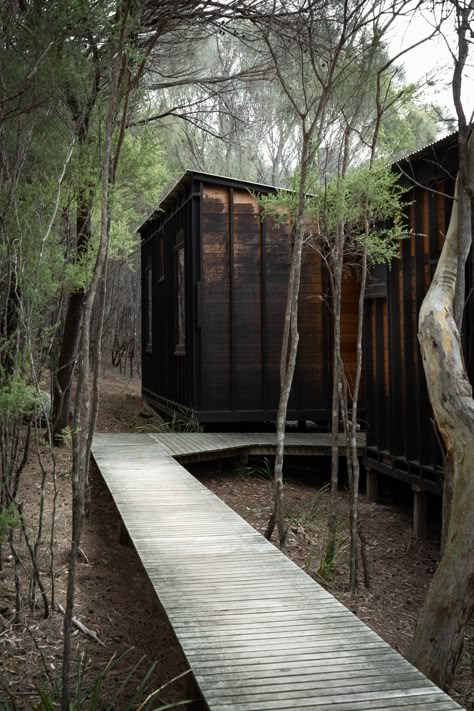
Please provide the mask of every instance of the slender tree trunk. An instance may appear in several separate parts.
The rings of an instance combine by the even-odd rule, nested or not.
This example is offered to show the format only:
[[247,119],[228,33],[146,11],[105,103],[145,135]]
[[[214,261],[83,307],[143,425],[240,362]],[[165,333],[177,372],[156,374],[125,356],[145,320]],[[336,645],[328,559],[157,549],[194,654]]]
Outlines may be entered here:
[[350,490],[352,487],[352,467],[350,425],[349,413],[348,394],[348,384],[344,372],[344,366],[341,358],[339,364],[340,372],[344,373],[343,381],[342,396],[339,400],[340,413],[343,424],[344,434],[345,434],[346,456],[347,475]]
[[69,424],[69,419],[71,395],[71,385],[77,358],[78,328],[80,322],[82,307],[83,291],[71,294],[68,301],[57,371],[54,385],[53,412],[54,441],[56,445],[62,443],[62,434]]
[[[433,281],[421,307],[419,318],[419,338],[429,394],[438,427],[453,465],[453,479],[452,502],[443,555],[427,594],[417,625],[410,655],[414,664],[438,685],[445,687],[451,682],[462,648],[465,627],[474,609],[474,405],[471,386],[465,370],[460,337],[454,315],[454,305],[458,272],[458,243],[459,211],[466,201],[458,201],[458,194],[465,189],[460,175],[458,175],[452,213],[447,236]],[[473,176],[474,158],[474,140],[469,145],[469,174]]]
[[295,229],[295,236],[291,260],[280,364],[280,396],[277,417],[277,448],[274,471],[274,506],[272,515],[265,535],[270,538],[275,522],[278,528],[280,548],[287,555],[288,527],[285,516],[285,504],[283,480],[283,470],[285,429],[288,403],[294,376],[299,338],[298,329],[298,302],[300,286],[302,254],[303,247],[305,198],[309,145],[309,135],[304,132],[300,166],[300,179],[297,211]]
[[[326,561],[329,566],[333,565],[336,548],[337,518],[337,499],[339,476],[339,405],[344,399],[344,367],[341,354],[341,318],[342,296],[342,278],[344,261],[345,241],[345,227],[344,220],[341,220],[337,226],[335,236],[335,244],[330,257],[332,295],[333,311],[333,380],[332,403],[331,432],[331,477],[330,500],[328,523],[328,543],[326,553]],[[351,128],[347,125],[344,134],[339,178],[344,179],[349,165]]]
[[[85,296],[82,288],[70,294],[68,301],[57,369],[54,385],[53,410],[53,440],[55,444],[62,444],[62,434],[69,424],[71,408],[71,387],[76,364],[83,304]],[[77,250],[78,258],[87,251],[91,236],[92,195],[84,193],[77,209]]]
[[[357,542],[360,538],[361,546],[365,545],[361,534],[358,516],[360,469],[357,444],[357,427],[358,401],[362,370],[362,348],[364,317],[364,304],[367,276],[367,244],[365,244],[362,257],[362,268],[358,308],[358,318],[356,364],[352,410],[351,429],[350,433],[352,474],[351,501],[351,533],[350,556],[350,586],[351,592],[355,592],[357,585]],[[364,560],[365,582],[368,580],[367,562]],[[368,224],[366,220],[365,232],[368,237]]]
[[334,256],[332,272],[333,334],[333,374],[331,430],[331,472],[330,503],[328,523],[328,532],[329,536],[326,555],[327,561],[331,566],[335,555],[337,523],[337,497],[339,477],[339,417],[340,411],[339,407],[343,374],[341,370],[341,324],[340,320],[341,312],[342,266],[342,256],[340,249],[343,253],[342,238],[339,225],[338,230],[336,248]]
[[121,53],[117,52],[111,71],[111,92],[105,125],[104,148],[102,163],[101,192],[101,230],[100,243],[90,284],[84,300],[81,322],[79,368],[74,419],[72,488],[73,500],[72,544],[69,564],[66,608],[63,629],[63,657],[61,711],[68,711],[70,703],[71,633],[75,599],[77,560],[79,553],[84,515],[86,486],[88,473],[91,419],[90,366],[90,333],[93,309],[99,284],[104,274],[107,254],[109,230],[109,185],[112,157],[112,140],[118,99],[119,81],[119,64],[121,60]]

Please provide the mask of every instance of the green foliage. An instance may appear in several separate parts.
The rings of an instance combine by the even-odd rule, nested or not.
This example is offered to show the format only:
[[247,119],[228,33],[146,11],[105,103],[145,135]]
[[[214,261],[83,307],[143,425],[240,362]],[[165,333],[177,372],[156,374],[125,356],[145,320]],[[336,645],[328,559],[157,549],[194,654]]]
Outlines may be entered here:
[[[163,689],[173,683],[175,679],[150,692],[151,679],[156,667],[156,662],[143,671],[145,657],[140,658],[124,675],[121,683],[116,689],[108,682],[112,674],[128,655],[131,650],[119,655],[113,655],[102,671],[94,678],[90,680],[91,661],[84,652],[78,655],[76,666],[76,683],[75,698],[69,707],[70,711],[105,711],[119,708],[123,711],[162,711],[193,703],[197,699],[189,699],[167,704],[157,704],[156,699]],[[33,711],[54,711],[60,705],[60,689],[48,672],[49,686],[37,689],[38,700],[31,703],[29,707]],[[4,687],[10,699],[8,704],[1,707],[4,711],[19,711],[25,707],[19,704],[16,696]],[[130,687],[134,687],[134,692],[130,696]]]
[[335,536],[329,536],[323,555],[322,555],[316,575],[320,579],[329,583],[333,575],[335,564],[338,556],[347,544],[349,540],[349,536],[347,531],[343,524],[339,524],[336,529]]
[[202,432],[203,429],[195,415],[193,414],[188,417],[174,413],[172,419],[158,424],[150,423],[137,427],[136,430],[143,433],[149,433],[196,432]]
[[168,177],[164,164],[163,148],[157,132],[151,128],[145,127],[133,134],[127,133],[124,139],[116,184],[111,195],[113,218],[111,230],[110,258],[115,259],[127,259],[136,249],[136,229],[143,220],[143,216],[150,213],[156,206]]
[[291,525],[309,525],[313,526],[318,522],[321,513],[324,509],[325,504],[324,499],[330,488],[330,484],[327,484],[316,491],[314,495],[310,497],[299,506],[293,510],[289,512],[290,516]]
[[238,471],[239,475],[243,477],[248,477],[246,476],[262,479],[269,482],[273,481],[273,467],[269,460],[265,456],[259,464],[254,464],[246,466],[240,467]]
[[[372,166],[366,165],[350,170],[345,178],[336,177],[324,183],[315,175],[309,182],[309,191],[305,199],[305,228],[307,241],[326,254],[330,253],[336,230],[342,227],[345,231],[347,252],[356,257],[367,246],[369,264],[389,263],[398,256],[398,241],[408,235],[403,224],[404,190],[399,183],[395,174],[381,161]],[[279,191],[274,195],[268,195],[259,199],[263,219],[270,217],[279,224],[293,223],[297,207],[297,190],[291,191]]]
[[59,446],[66,448],[70,448],[72,445],[72,441],[73,429],[68,424],[62,431],[56,434],[56,439]]
[[[164,164],[163,151],[159,137],[156,131],[146,127],[134,133],[125,133],[116,181],[110,188],[110,204],[111,212],[109,258],[121,261],[129,260],[137,249],[136,229],[143,220],[143,216],[151,212],[155,208],[168,177]],[[64,268],[65,288],[69,291],[86,288],[92,273],[100,237],[99,157],[82,147],[75,161],[74,193],[80,194],[87,186],[91,187],[90,199],[93,205],[92,213],[91,238],[86,248],[79,253],[73,248]],[[77,197],[70,207],[70,221],[74,221],[74,211],[77,205]]]
[[4,422],[30,417],[41,404],[41,400],[36,389],[27,383],[21,376],[14,375],[7,380],[4,386],[0,388],[0,419]]
[[[349,173],[345,182],[344,204],[347,208],[347,217],[343,214],[341,218],[348,221],[349,237],[355,246],[367,247],[369,264],[391,263],[398,255],[398,242],[409,235],[403,225],[403,209],[405,205],[402,200],[405,189],[399,184],[397,176],[387,167],[380,162],[372,166],[365,166]],[[367,230],[363,229],[367,219]]]
[[11,530],[19,527],[21,523],[20,515],[15,505],[13,504],[2,508],[0,508],[0,545],[7,539],[8,535]]
[[454,121],[443,115],[443,110],[432,104],[419,104],[415,98],[417,87],[410,86],[411,92],[406,92],[404,102],[396,110],[389,112],[381,124],[378,155],[384,156],[389,160],[394,160],[412,153],[437,140],[441,130],[444,132],[456,129]]

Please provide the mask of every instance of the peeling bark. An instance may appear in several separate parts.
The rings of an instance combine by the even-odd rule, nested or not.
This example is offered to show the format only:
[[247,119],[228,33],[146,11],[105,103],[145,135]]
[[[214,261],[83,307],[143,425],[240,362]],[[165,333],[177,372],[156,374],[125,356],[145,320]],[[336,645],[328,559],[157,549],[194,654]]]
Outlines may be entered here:
[[[459,210],[467,202],[459,199],[460,192],[465,190],[462,179],[458,175],[452,213],[447,236],[434,278],[420,310],[418,332],[429,395],[438,427],[453,467],[452,503],[442,558],[431,583],[417,626],[410,656],[414,664],[438,685],[445,687],[451,682],[462,648],[465,627],[474,609],[474,405],[471,386],[465,370],[461,341],[454,314],[454,308],[458,270],[458,246]],[[469,174],[473,175],[474,159],[474,142],[471,138],[469,146]]]

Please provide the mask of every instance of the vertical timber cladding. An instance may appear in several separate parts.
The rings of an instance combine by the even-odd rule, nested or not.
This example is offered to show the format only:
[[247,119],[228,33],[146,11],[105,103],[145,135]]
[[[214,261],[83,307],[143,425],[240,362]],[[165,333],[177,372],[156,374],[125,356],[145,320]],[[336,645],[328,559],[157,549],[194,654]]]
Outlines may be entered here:
[[388,442],[392,417],[388,406],[389,398],[390,378],[391,374],[389,364],[389,315],[387,305],[387,268],[383,265],[377,265],[370,273],[365,296],[365,320],[363,337],[365,388],[365,396],[364,400],[367,423],[367,447],[377,446],[383,449],[388,446]]
[[280,222],[267,217],[262,224],[262,268],[263,302],[262,306],[263,316],[263,346],[264,366],[263,389],[265,411],[277,411],[280,391],[280,359],[288,284],[288,268],[290,256],[291,241],[290,226],[285,221]]
[[[391,394],[392,398],[400,398],[398,410],[402,418],[394,421],[391,453],[396,455],[407,472],[437,485],[436,467],[442,464],[436,438],[417,335],[419,310],[432,278],[446,231],[444,208],[445,199],[441,193],[448,189],[447,181],[425,186],[415,185],[405,197],[410,204],[407,215],[408,223],[412,233],[411,237],[403,241],[400,248],[400,257],[398,287],[390,291],[391,309],[399,315],[401,338],[397,344],[397,331],[392,328],[391,356],[396,368],[400,368],[400,360],[403,364],[403,397],[393,390]],[[400,422],[404,422],[401,433]]]
[[264,410],[264,375],[262,307],[264,301],[262,291],[262,228],[257,200],[247,191],[231,187],[204,185],[202,195],[202,317],[202,396],[201,411],[225,411],[256,412]]
[[263,410],[263,375],[262,334],[261,223],[259,206],[255,198],[247,191],[230,189],[231,306],[232,342],[232,390],[231,394],[232,410]]
[[[287,291],[291,244],[291,226],[267,218],[262,222],[257,199],[248,190],[203,183],[201,208],[202,272],[201,297],[201,351],[202,355],[200,412],[230,411],[241,414],[247,419],[274,416],[278,405],[279,391],[279,365]],[[327,376],[328,362],[324,312],[321,258],[314,250],[307,249],[304,256],[301,287],[299,324],[300,340],[296,374],[289,405],[293,417],[313,417],[318,414],[327,418]]]
[[316,250],[307,246],[303,251],[298,318],[299,342],[294,385],[289,405],[295,409],[300,415],[299,419],[305,419],[305,412],[317,410],[315,418],[327,421],[330,398],[329,375],[331,368],[331,346],[329,342],[330,333],[327,327],[329,321],[326,317],[325,290],[326,285],[323,274],[322,259]]
[[[440,475],[442,460],[433,422],[417,335],[419,309],[435,271],[450,218],[454,180],[450,176],[456,173],[457,158],[452,152],[449,141],[443,141],[425,150],[404,168],[403,181],[410,187],[404,199],[407,204],[406,221],[412,235],[400,243],[399,258],[387,272],[387,300],[372,298],[369,290],[365,308],[367,319],[365,352],[368,425],[367,458],[370,467],[404,480],[423,486],[430,491],[441,492]],[[468,299],[463,336],[465,351],[469,358],[469,341],[471,325],[471,305]],[[384,307],[388,313],[388,375],[378,349],[386,347]],[[415,179],[411,183],[407,178],[408,169]],[[388,385],[388,398],[383,397]],[[471,278],[468,270],[467,285]]]
[[[152,245],[148,231],[142,228],[141,236],[142,240],[141,257],[141,328],[142,376],[142,383],[143,389],[154,392],[153,373],[153,340],[154,336],[153,319],[154,315],[153,306],[153,281],[154,277]],[[149,287],[149,279],[151,279],[151,290]]]
[[203,185],[201,205],[201,349],[201,400],[199,410],[204,411],[224,411],[230,409],[232,385],[231,380],[231,325],[230,290],[230,237],[229,214],[230,198],[229,189],[225,187]]
[[[144,395],[153,403],[171,412],[172,407],[167,407],[165,402],[176,403],[190,409],[193,405],[192,372],[194,346],[193,341],[193,290],[189,288],[192,269],[192,214],[188,185],[167,201],[166,208],[154,214],[140,229],[142,244],[142,288],[142,311],[142,354],[143,362],[142,387]],[[180,279],[184,287],[181,291],[181,303],[178,294],[178,283]],[[184,309],[180,320],[178,310],[180,302]],[[147,289],[151,265],[151,289]],[[151,348],[149,339],[151,315]]]
[[[299,346],[293,385],[288,405],[289,417],[301,419],[320,419],[327,420],[329,403],[328,399],[327,354],[328,332],[324,315],[324,288],[321,258],[315,250],[308,247],[303,252],[298,314]],[[262,224],[262,276],[263,308],[264,408],[268,413],[277,411],[280,389],[280,360],[286,304],[292,241],[291,226],[285,222],[266,217]]]
[[358,314],[359,305],[360,285],[359,280],[352,270],[348,270],[343,276],[342,284],[341,303],[341,354],[345,369],[345,376],[347,380],[349,391],[353,392],[356,370],[357,348]]

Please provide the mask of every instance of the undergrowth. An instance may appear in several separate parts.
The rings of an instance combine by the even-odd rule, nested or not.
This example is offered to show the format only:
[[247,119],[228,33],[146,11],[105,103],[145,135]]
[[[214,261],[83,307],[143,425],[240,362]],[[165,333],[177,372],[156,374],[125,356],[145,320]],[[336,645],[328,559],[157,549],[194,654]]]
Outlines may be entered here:
[[[160,703],[159,697],[163,690],[188,673],[189,670],[175,677],[155,690],[150,691],[152,675],[156,667],[156,661],[143,672],[145,656],[138,660],[124,677],[119,687],[112,691],[109,681],[112,673],[128,654],[131,650],[119,655],[114,654],[100,674],[90,680],[90,660],[84,652],[79,654],[76,665],[75,696],[69,707],[69,711],[112,711],[118,709],[122,711],[162,711],[187,705],[196,702],[198,699],[186,699],[170,703]],[[34,711],[57,711],[61,702],[60,685],[45,665],[47,684],[37,688],[37,698],[29,703],[28,708]],[[0,703],[0,711],[25,711],[25,701],[5,686],[3,688],[8,697],[8,701]],[[130,697],[130,687],[134,687],[134,692]],[[138,674],[138,683],[134,681]]]
[[192,415],[188,417],[180,416],[175,413],[171,420],[158,423],[149,423],[136,427],[136,431],[143,433],[179,433],[202,432],[203,429],[195,415]]

